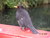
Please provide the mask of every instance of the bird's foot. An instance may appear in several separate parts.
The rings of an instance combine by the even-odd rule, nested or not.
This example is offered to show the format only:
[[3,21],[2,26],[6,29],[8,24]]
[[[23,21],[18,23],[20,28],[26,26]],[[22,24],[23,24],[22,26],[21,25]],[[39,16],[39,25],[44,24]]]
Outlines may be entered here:
[[22,30],[25,30],[25,27],[22,27]]

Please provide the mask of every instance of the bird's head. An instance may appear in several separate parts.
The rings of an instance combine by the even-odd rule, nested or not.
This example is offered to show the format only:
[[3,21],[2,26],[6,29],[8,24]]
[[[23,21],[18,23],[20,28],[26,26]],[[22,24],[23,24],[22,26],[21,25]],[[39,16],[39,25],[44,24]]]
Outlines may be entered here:
[[16,8],[25,8],[22,6],[13,6]]
[[18,8],[23,8],[25,7],[21,4],[23,3],[20,3],[16,6],[13,7]]
[[22,6],[17,6],[17,8],[25,8]]

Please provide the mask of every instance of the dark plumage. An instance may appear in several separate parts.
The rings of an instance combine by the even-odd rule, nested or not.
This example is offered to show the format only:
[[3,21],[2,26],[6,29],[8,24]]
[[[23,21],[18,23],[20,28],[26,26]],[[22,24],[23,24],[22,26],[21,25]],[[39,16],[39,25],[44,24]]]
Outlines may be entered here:
[[30,29],[33,33],[38,34],[37,30],[36,30],[32,24],[32,22],[28,13],[23,7],[24,6],[18,6],[16,14],[16,18],[18,22],[18,23],[20,26],[21,27],[30,28]]

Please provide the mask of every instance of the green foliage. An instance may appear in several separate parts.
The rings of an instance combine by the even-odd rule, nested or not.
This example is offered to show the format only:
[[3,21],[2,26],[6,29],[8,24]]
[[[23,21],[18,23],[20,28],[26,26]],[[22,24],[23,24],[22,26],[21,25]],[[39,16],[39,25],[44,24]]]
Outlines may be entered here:
[[8,0],[4,3],[7,4],[10,8],[18,4],[18,1],[16,0]]
[[[30,6],[28,5],[33,6],[33,5],[37,6],[37,4],[39,4],[43,2],[43,0],[8,0],[4,1],[5,5],[6,3],[10,8],[18,5],[19,2],[23,2],[21,3],[25,2],[25,4],[22,6],[28,6],[26,5]],[[28,3],[26,3],[26,2],[27,2]]]
[[0,10],[2,10],[2,5],[0,5]]
[[1,11],[5,8],[3,7],[6,0],[0,0],[0,11]]
[[[38,3],[39,5],[44,2],[42,1],[44,0],[0,0],[0,5],[1,3],[0,7],[2,8],[2,4],[3,5],[7,4],[10,8],[14,8],[13,7],[18,5],[19,2],[23,3],[23,6],[27,6],[26,7],[35,5],[36,7]],[[24,5],[24,3],[25,3],[25,4]]]
[[1,0],[0,1],[0,10],[2,10],[2,4]]

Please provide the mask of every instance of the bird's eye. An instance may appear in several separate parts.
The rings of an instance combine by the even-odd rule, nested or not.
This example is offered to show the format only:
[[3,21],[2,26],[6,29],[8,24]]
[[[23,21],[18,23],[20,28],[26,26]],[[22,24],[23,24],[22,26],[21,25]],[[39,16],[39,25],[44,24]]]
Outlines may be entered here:
[[16,7],[19,8],[19,6]]

